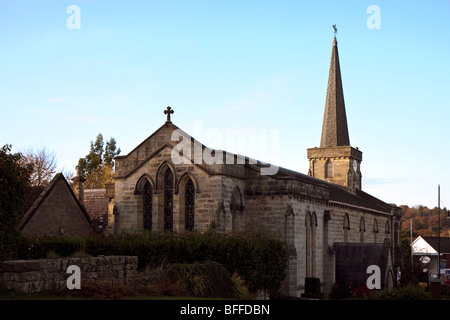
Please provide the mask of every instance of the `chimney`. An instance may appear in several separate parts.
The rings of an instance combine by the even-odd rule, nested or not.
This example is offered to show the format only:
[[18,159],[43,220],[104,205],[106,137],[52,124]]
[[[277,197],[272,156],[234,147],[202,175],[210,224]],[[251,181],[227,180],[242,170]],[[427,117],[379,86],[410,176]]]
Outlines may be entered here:
[[78,200],[83,206],[84,204],[84,183],[86,180],[87,179],[82,176],[81,168],[77,168],[77,176],[72,179],[73,183],[73,189],[74,193]]

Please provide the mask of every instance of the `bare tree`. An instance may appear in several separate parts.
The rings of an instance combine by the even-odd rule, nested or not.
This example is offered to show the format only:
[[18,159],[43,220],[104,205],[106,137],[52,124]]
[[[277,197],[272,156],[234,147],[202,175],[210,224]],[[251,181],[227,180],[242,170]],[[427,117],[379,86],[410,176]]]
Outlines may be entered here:
[[56,171],[57,163],[55,153],[48,150],[44,147],[35,151],[33,148],[31,148],[22,153],[24,157],[24,163],[32,165],[33,169],[30,180],[32,186],[39,186],[46,185],[50,182],[54,175]]

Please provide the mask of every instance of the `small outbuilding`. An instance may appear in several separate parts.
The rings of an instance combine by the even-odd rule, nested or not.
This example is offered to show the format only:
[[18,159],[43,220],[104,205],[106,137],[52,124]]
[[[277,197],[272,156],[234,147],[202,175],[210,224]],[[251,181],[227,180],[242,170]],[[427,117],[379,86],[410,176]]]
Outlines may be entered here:
[[62,173],[58,173],[46,187],[35,187],[31,188],[28,198],[28,203],[25,214],[19,229],[23,234],[35,236],[54,236],[77,237],[88,236],[92,234],[93,230],[89,216],[85,208],[79,201],[68,183]]

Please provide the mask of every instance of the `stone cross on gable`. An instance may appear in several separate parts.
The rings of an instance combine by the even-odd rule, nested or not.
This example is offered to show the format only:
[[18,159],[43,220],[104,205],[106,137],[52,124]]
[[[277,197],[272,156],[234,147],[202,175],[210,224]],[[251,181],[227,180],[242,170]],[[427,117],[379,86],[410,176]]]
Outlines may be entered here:
[[169,105],[166,109],[165,111],[164,109],[164,114],[167,114],[167,121],[165,122],[171,122],[170,117],[170,115],[174,113],[174,109],[173,111]]

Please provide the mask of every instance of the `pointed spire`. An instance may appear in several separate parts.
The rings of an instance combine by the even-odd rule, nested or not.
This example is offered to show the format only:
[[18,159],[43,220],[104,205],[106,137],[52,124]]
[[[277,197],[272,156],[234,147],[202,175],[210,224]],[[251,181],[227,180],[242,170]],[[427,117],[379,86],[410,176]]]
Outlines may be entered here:
[[336,36],[333,40],[332,52],[329,73],[326,101],[323,122],[321,141],[320,147],[325,147],[348,146],[350,145],[347,123],[342,84]]

